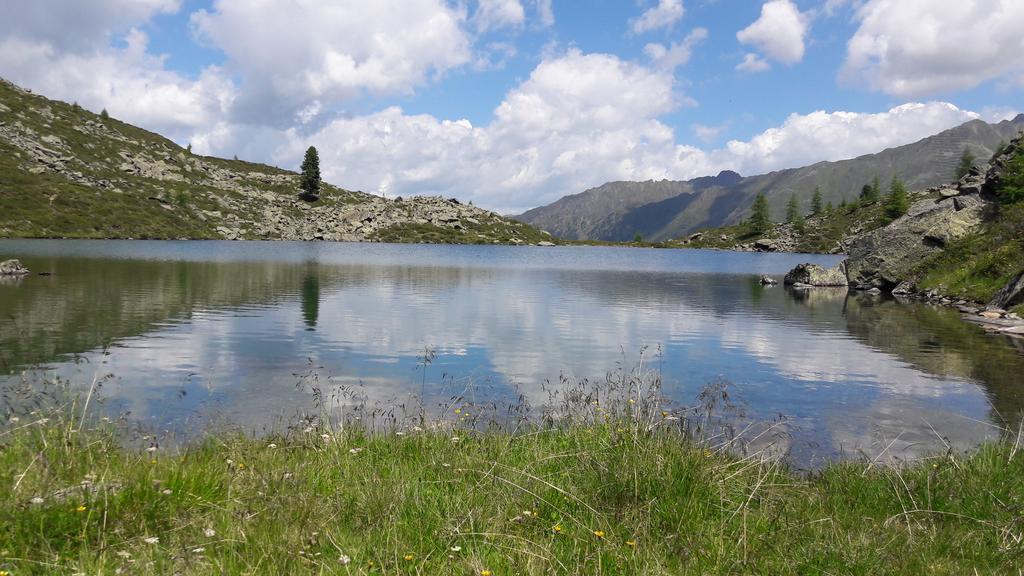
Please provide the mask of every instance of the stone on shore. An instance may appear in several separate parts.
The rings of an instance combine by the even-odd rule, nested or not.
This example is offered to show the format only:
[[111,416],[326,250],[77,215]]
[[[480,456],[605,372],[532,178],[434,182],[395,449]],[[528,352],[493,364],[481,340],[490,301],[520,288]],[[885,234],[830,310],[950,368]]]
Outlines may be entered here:
[[784,281],[786,285],[800,286],[829,287],[847,286],[848,282],[843,264],[830,268],[825,268],[819,265],[808,263],[798,265],[785,276]]
[[20,260],[12,259],[6,261],[0,262],[0,276],[20,276],[27,275],[31,272],[21,264]]

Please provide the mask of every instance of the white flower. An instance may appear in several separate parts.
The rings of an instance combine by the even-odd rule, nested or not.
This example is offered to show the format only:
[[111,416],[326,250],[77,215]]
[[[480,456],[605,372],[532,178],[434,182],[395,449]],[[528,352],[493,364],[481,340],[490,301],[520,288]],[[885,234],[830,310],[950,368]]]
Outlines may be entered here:
[[414,426],[412,431],[419,432],[423,431],[423,428],[419,426]]
[[276,449],[277,447],[278,446],[274,443],[269,443],[267,447],[270,449]]
[[350,455],[351,454],[357,454],[362,451],[362,448],[353,448],[349,450]]
[[351,558],[347,555],[343,554],[339,557],[339,563],[343,565],[347,565],[351,562]]
[[122,550],[115,552],[118,557],[124,558],[126,559],[131,557],[131,555],[128,551]]
[[457,437],[452,437],[451,440],[452,443],[458,443],[462,440],[460,438],[456,436]]
[[16,416],[12,416],[10,419],[11,424],[12,423],[16,423],[20,422],[20,418]]
[[460,552],[461,550],[461,546],[455,545],[457,546],[452,546],[450,550],[453,552]]
[[44,499],[41,497],[35,496],[37,497],[33,497],[30,501],[31,504],[36,505],[40,505],[44,503]]
[[197,548],[192,549],[192,552],[196,554],[201,554],[205,552],[205,548],[201,547],[197,547]]
[[314,430],[314,428],[312,427],[307,427],[302,431],[305,433],[312,433]]
[[210,538],[216,536],[216,532],[212,528],[208,528],[204,530],[204,536]]
[[330,435],[325,433],[326,434],[322,434],[321,437],[324,441],[329,441],[331,440],[331,436]]
[[405,434],[405,432],[401,431],[396,431],[395,434],[397,436],[404,436]]
[[159,538],[157,537],[145,537],[142,541],[148,544],[155,544],[159,543]]
[[170,489],[164,489],[161,493],[164,495],[169,495],[173,494],[173,491]]
[[155,446],[151,446],[147,448],[146,451],[151,453],[156,451],[157,449],[157,447]]

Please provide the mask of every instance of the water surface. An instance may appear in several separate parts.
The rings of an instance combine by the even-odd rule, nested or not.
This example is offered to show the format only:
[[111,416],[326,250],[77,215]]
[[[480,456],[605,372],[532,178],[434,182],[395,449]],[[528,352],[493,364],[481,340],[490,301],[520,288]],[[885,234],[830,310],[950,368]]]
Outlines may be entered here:
[[[990,336],[946,310],[846,294],[844,290],[793,291],[759,286],[760,274],[780,275],[801,261],[834,264],[838,257],[632,248],[457,246],[314,243],[103,241],[0,241],[0,258],[19,257],[32,271],[52,274],[0,284],[0,365],[9,383],[33,365],[87,386],[95,374],[114,374],[103,386],[104,410],[129,414],[156,427],[192,433],[214,414],[255,430],[315,404],[308,387],[295,385],[305,374],[325,390],[356,389],[370,402],[403,402],[422,391],[430,404],[467,391],[489,399],[547,401],[546,384],[563,376],[595,378],[638,361],[640,352],[661,371],[669,396],[687,404],[711,381],[726,380],[752,416],[767,419],[785,415],[788,446],[801,464],[850,455],[910,457],[946,448],[966,449],[1018,420],[1024,402],[1019,375],[1024,373],[1024,356],[1010,339]],[[424,373],[424,350],[433,358]]]

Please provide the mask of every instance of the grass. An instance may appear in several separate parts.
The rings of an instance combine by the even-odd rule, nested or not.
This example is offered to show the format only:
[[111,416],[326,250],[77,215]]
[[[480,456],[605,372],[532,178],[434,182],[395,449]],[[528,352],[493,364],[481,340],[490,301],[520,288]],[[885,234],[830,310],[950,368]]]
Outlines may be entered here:
[[431,425],[400,425],[385,433],[369,434],[360,425],[310,426],[262,439],[225,431],[179,448],[164,448],[152,436],[129,440],[114,423],[83,420],[78,409],[25,412],[0,430],[0,569],[12,574],[477,574],[920,574],[1015,573],[1024,566],[1024,459],[1014,438],[983,446],[969,456],[950,453],[901,468],[878,468],[865,463],[840,463],[803,477],[759,453],[743,458],[694,435],[690,418],[663,411],[629,392],[616,400],[585,394],[533,423],[487,424],[484,408],[455,402]]
[[921,263],[915,272],[920,279],[919,286],[924,289],[936,289],[944,294],[980,302],[987,302],[1005,285],[1024,268],[1024,203],[1000,206],[1000,211],[995,220],[984,225],[977,231],[951,243],[943,252]]

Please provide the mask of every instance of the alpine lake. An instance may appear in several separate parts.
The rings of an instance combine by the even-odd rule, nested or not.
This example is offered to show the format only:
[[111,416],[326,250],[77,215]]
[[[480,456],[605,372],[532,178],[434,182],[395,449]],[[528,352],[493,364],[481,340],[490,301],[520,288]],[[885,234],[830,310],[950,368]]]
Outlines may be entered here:
[[1024,405],[1024,345],[962,321],[956,311],[836,289],[797,290],[759,285],[762,273],[778,277],[800,262],[835,265],[837,256],[599,247],[534,247],[267,242],[0,240],[0,259],[19,258],[33,275],[0,281],[0,387],[8,390],[60,380],[83,394],[96,387],[96,410],[178,438],[192,437],[217,422],[255,433],[292,425],[306,413],[341,411],[354,404],[441,413],[457,398],[494,406],[545,404],[559,386],[639,369],[659,375],[663,394],[679,405],[691,405],[710,384],[726,388],[733,408],[750,421],[772,422],[774,443],[800,468],[843,458],[902,460],[939,452],[966,450],[1018,424]]

